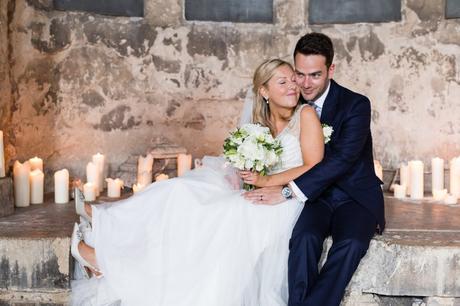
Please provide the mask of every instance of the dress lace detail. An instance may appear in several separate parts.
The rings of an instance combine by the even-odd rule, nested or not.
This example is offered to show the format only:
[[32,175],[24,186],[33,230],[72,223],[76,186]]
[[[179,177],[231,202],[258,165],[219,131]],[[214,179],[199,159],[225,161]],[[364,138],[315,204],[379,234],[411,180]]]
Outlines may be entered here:
[[306,105],[300,105],[296,110],[287,126],[285,128],[277,137],[281,142],[283,148],[283,152],[281,155],[280,162],[272,168],[269,172],[269,174],[274,174],[285,171],[285,170],[300,166],[303,164],[302,154],[300,144],[300,115],[301,111]]

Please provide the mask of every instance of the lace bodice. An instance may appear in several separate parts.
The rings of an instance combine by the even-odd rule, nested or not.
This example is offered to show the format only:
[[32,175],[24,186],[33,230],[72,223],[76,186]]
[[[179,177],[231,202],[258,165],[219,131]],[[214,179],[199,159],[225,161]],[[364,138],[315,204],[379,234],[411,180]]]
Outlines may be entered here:
[[281,172],[296,167],[301,166],[303,162],[300,144],[300,113],[305,105],[301,105],[296,110],[287,126],[284,129],[276,138],[280,140],[283,148],[283,151],[281,155],[281,159],[279,163],[269,171],[269,174],[273,174]]

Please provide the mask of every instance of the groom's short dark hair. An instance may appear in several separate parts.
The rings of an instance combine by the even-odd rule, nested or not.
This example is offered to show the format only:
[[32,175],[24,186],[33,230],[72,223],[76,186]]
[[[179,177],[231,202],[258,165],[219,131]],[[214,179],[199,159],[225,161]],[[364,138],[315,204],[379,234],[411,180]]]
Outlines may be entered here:
[[334,54],[333,44],[331,40],[327,35],[321,33],[313,32],[305,35],[299,39],[295,47],[294,54],[294,58],[298,52],[304,55],[323,55],[326,59],[326,66],[329,68],[331,65],[333,60]]

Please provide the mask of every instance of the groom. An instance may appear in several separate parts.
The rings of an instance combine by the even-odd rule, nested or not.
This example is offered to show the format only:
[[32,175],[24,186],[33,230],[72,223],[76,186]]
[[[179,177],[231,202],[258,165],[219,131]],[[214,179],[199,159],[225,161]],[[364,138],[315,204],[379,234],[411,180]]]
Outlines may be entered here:
[[[372,141],[370,128],[371,110],[368,98],[341,86],[332,79],[334,71],[333,58],[334,54],[332,41],[328,36],[318,33],[310,33],[300,38],[294,50],[295,74],[296,81],[300,88],[302,102],[312,105],[320,117],[321,123],[333,128],[333,132],[325,147],[325,154],[323,160],[311,169],[284,187],[266,187],[264,192],[271,197],[271,205],[284,200],[280,193],[287,199],[292,194],[305,204],[291,236],[288,268],[289,276],[289,306],[334,306],[340,304],[345,289],[365,253],[376,230],[381,233],[385,227],[383,195],[380,185],[382,182],[376,177],[373,164]],[[323,267],[318,272],[318,264],[323,248],[323,242],[328,236],[332,237],[333,243]]]

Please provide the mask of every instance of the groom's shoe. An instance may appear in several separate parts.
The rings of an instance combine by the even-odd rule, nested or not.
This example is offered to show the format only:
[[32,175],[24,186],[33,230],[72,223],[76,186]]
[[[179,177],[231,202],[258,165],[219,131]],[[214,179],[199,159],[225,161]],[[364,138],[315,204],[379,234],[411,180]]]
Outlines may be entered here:
[[76,187],[75,187],[74,191],[75,199],[75,205],[76,213],[82,217],[88,222],[91,223],[91,217],[86,213],[85,206],[85,199],[80,189]]
[[81,269],[83,275],[87,278],[89,278],[89,274],[86,268],[87,268],[95,272],[100,276],[95,276],[98,278],[102,277],[102,274],[99,269],[93,266],[84,259],[81,255],[79,251],[78,247],[83,238],[83,236],[79,229],[79,227],[77,223],[75,223],[71,239],[71,253],[72,255],[78,263]]

